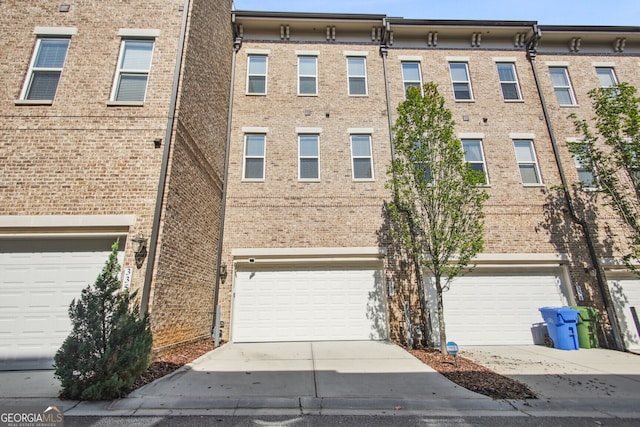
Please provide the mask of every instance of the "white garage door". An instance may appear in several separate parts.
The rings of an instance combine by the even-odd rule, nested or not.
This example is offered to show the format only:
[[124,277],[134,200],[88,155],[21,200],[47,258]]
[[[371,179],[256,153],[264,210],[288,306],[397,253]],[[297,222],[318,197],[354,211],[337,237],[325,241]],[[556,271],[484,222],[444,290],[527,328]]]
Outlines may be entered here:
[[95,281],[110,253],[110,248],[114,240],[110,238],[100,240],[92,239],[0,240],[0,369],[51,369],[53,357],[72,328],[68,315],[68,307],[72,300],[79,297],[82,289]]
[[544,322],[538,308],[546,306],[566,306],[568,302],[558,271],[533,272],[529,271],[510,271],[509,273],[475,274],[455,279],[451,285],[450,290],[443,295],[447,339],[462,345],[521,345],[534,344],[535,325]]
[[342,269],[327,269],[299,270],[293,269],[236,271],[232,339],[237,342],[340,340],[379,340],[387,338],[387,307],[381,270],[372,268],[348,268]]
[[622,280],[613,280],[609,281],[609,288],[619,322],[623,339],[627,349],[634,350],[640,350],[640,338],[639,334],[640,324],[640,280],[636,279],[626,279]]

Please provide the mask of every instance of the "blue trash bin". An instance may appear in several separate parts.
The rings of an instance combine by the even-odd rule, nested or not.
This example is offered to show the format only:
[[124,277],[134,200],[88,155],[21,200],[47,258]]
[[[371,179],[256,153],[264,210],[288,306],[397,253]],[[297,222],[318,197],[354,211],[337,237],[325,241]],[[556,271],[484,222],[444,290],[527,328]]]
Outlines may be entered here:
[[577,326],[579,315],[577,310],[567,307],[543,307],[539,309],[544,320],[547,324],[547,328],[549,335],[553,342],[555,348],[565,350],[579,350],[579,342],[577,330]]

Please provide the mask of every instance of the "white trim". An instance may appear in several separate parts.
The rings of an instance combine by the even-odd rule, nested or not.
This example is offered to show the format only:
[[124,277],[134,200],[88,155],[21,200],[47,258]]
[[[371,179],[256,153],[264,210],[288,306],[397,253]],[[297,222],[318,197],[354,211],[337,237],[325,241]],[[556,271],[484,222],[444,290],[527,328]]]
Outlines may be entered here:
[[458,136],[459,139],[483,139],[485,138],[485,134],[483,133],[459,133]]
[[536,139],[535,134],[533,133],[509,133],[509,138],[513,140],[514,139]]
[[472,259],[472,263],[485,264],[493,263],[500,264],[544,264],[549,266],[566,264],[569,260],[568,254],[564,253],[482,253]]
[[242,127],[242,132],[245,133],[267,133],[269,132],[269,128],[267,127]]
[[445,58],[447,62],[469,62],[470,58],[471,57],[463,56],[446,56]]
[[400,61],[415,62],[415,61],[419,62],[423,61],[423,57],[421,56],[399,55],[398,58]]
[[136,224],[136,215],[4,215],[0,217],[0,228],[38,228],[79,227],[128,227]]
[[160,29],[145,29],[125,28],[121,28],[118,32],[118,36],[123,37],[130,37],[155,38],[160,36]]
[[295,130],[296,134],[319,134],[322,132],[322,128],[316,127],[296,127]]
[[386,255],[386,248],[380,247],[314,247],[310,248],[233,248],[231,252],[235,264],[247,265],[266,264],[274,264],[286,262],[286,264],[320,262],[370,262],[372,261],[381,262]]
[[369,54],[369,52],[367,51],[343,51],[343,55],[347,57],[367,57]]
[[271,50],[267,49],[261,49],[249,48],[245,50],[245,53],[248,55],[269,55],[271,52]]
[[372,134],[374,133],[374,129],[372,128],[348,128],[347,130],[350,135],[355,134]]
[[494,57],[491,59],[495,62],[500,62],[513,63],[517,62],[517,58],[515,57]]
[[318,56],[320,55],[320,51],[318,50],[295,50],[295,54],[298,56]]
[[545,65],[551,67],[567,67],[569,66],[569,62],[567,61],[545,61]]
[[77,27],[46,27],[36,26],[34,29],[34,34],[41,36],[72,36],[77,34]]
[[584,139],[579,137],[569,137],[565,139],[566,142],[571,143],[579,143],[584,142]]
[[597,67],[602,67],[615,68],[615,66],[616,66],[614,62],[592,62],[592,66]]

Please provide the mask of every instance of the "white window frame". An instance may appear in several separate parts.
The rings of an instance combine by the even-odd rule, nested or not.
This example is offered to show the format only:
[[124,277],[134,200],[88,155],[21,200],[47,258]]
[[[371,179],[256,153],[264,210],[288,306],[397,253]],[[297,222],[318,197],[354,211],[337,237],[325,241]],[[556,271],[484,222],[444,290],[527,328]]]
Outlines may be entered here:
[[[550,76],[556,98],[560,106],[577,106],[577,102],[568,70],[567,66],[555,66],[549,66]],[[551,70],[563,70],[564,75],[568,84],[566,85],[557,85],[554,83]],[[570,104],[562,104],[558,95],[558,91],[568,91],[570,99]]]
[[[297,92],[298,96],[318,96],[318,56],[309,54],[298,54],[298,88]],[[301,69],[300,62],[302,58],[312,58],[315,63],[315,74],[302,74]],[[301,93],[301,78],[313,78],[315,83],[315,88],[314,93]]]
[[[573,157],[574,162],[578,176],[579,181],[581,188],[585,191],[596,191],[597,189],[595,182],[595,177],[593,173],[587,170],[581,160],[578,156],[574,154]],[[591,175],[591,183],[587,183],[581,179],[581,174],[587,174]]]
[[[415,87],[415,86],[419,87],[422,95],[423,93],[423,88],[421,66],[421,62],[414,60],[402,60],[401,63],[401,67],[403,83],[404,93],[406,99],[407,92],[409,87]],[[419,80],[411,80],[405,78],[405,65],[417,65],[418,71]]]
[[[356,97],[361,96],[361,97],[368,96],[367,66],[366,56],[360,55],[349,55],[346,57],[347,63],[347,77],[348,91],[348,95]],[[351,74],[349,69],[349,65],[351,60],[361,60],[363,64],[364,71],[364,75]],[[352,79],[357,80],[364,80],[364,93],[351,93],[351,83]]]
[[[256,133],[250,132],[244,134],[243,155],[243,162],[242,181],[251,182],[265,182],[266,160],[266,146],[267,142],[266,137],[266,133]],[[246,178],[247,168],[247,159],[262,159],[262,176],[258,178]],[[263,146],[262,155],[247,155],[247,151],[248,139],[253,136],[254,137],[258,136],[262,137],[262,142]]]
[[[350,133],[350,151],[351,155],[352,177],[353,181],[374,181],[375,179],[373,159],[372,143],[372,139],[371,134],[359,133]],[[354,144],[353,146],[354,137],[368,137],[369,155],[363,156],[358,156],[354,155]],[[356,173],[355,161],[358,159],[368,159],[371,172],[371,176],[362,178],[363,177],[356,177],[355,171]]]
[[[614,86],[618,84],[618,81],[617,76],[615,72],[615,68],[611,66],[596,66],[595,68],[596,72],[600,85],[600,87],[605,88]],[[599,72],[603,70],[605,70],[608,72],[609,76],[613,82],[611,85],[603,85],[603,83],[600,77],[600,73]]]
[[[268,66],[269,61],[268,54],[255,54],[251,53],[247,55],[247,69],[246,92],[247,95],[267,95],[268,79]],[[265,58],[265,69],[264,74],[250,72],[251,68],[251,60],[254,58]],[[264,78],[264,92],[252,92],[250,89],[250,81],[252,77]]]
[[[474,102],[474,97],[470,75],[469,65],[467,61],[449,61],[449,67],[450,75],[454,97],[455,102]],[[464,65],[466,76],[466,80],[454,80],[452,66],[453,64],[457,65],[460,64]],[[468,88],[470,98],[457,98],[456,94],[455,85],[458,84],[466,84]]]
[[[523,138],[515,138],[512,140],[512,144],[515,154],[521,181],[524,187],[525,186],[535,187],[544,186],[538,162],[533,139]],[[522,143],[527,142],[530,148],[533,155],[533,161],[525,160],[521,161],[518,157],[518,151],[516,148],[516,143]],[[533,165],[538,181],[537,183],[526,183],[523,181],[523,177],[521,169],[521,165]]]
[[467,153],[465,150],[465,162],[469,164],[481,164],[484,176],[485,182],[479,185],[486,186],[490,186],[489,178],[486,161],[484,153],[483,142],[482,138],[462,138],[461,141],[464,151],[464,142],[477,142],[479,146],[481,159],[472,161],[467,159]]
[[[515,62],[500,61],[496,63],[496,69],[498,73],[498,76],[500,83],[502,95],[505,102],[513,102],[522,101],[522,94],[518,78]],[[513,73],[514,80],[502,80],[500,76],[499,67],[509,65]],[[517,98],[509,99],[505,97],[504,85],[512,85],[516,87]]]
[[[29,67],[20,95],[20,100],[27,102],[49,104],[53,103],[62,77],[62,74],[68,53],[70,44],[71,36],[52,36],[42,35],[37,37]],[[41,50],[43,40],[55,40],[59,41],[63,40],[67,41],[67,45],[64,59],[61,67],[38,67],[35,65]],[[58,72],[59,74],[56,89],[51,99],[29,99],[34,76],[38,73],[45,73],[48,72]]]
[[[110,98],[110,102],[125,105],[139,105],[145,102],[149,84],[151,70],[153,62],[153,56],[155,48],[155,38],[151,37],[138,38],[138,37],[123,36],[121,41],[119,54]],[[144,42],[151,43],[151,56],[149,59],[149,65],[148,69],[126,69],[122,68],[122,63],[125,52],[125,47],[128,42]],[[119,89],[121,78],[120,77],[125,74],[146,75],[146,80],[143,100],[120,100],[116,99]]]
[[[315,182],[320,181],[320,138],[319,134],[315,133],[299,133],[298,136],[298,180],[308,182]],[[304,159],[310,160],[315,159],[317,166],[317,177],[308,178],[302,177],[302,163]],[[317,155],[313,156],[306,155],[302,155],[302,137],[315,137]]]

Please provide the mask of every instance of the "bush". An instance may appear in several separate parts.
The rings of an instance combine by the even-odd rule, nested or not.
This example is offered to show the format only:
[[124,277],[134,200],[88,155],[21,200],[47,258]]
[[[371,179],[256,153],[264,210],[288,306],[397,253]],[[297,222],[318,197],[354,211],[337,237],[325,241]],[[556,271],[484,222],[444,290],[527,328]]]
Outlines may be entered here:
[[141,318],[135,292],[121,291],[121,283],[118,277],[120,267],[117,261],[118,241],[112,247],[112,251],[93,287],[89,285],[83,290],[79,301],[73,300],[69,308],[69,314],[73,327],[71,332],[55,355],[55,376],[61,381],[62,387],[60,397],[65,399],[82,400],[108,400],[124,396],[137,377],[147,369],[150,359],[152,339],[148,316]]

